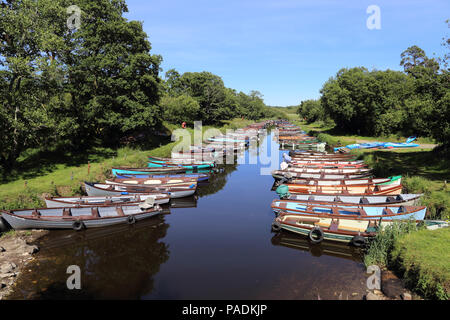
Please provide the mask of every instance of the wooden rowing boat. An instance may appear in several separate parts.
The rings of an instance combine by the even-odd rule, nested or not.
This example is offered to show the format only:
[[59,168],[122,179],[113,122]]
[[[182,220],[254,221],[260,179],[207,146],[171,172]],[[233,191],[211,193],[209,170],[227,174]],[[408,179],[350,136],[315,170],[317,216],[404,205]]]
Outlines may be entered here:
[[292,158],[294,159],[287,163],[293,166],[314,165],[320,164],[327,165],[332,165],[351,166],[355,166],[364,165],[364,161],[362,160],[355,161],[339,160],[317,159],[308,159],[304,160]]
[[170,196],[166,193],[147,193],[149,194],[133,195],[107,196],[88,197],[90,196],[72,197],[49,197],[45,198],[47,208],[66,207],[77,207],[100,206],[123,205],[138,204],[146,201],[150,201],[156,204],[167,204],[170,200]]
[[167,159],[163,158],[149,157],[148,162],[148,167],[167,167],[184,168],[188,170],[203,169],[210,169],[215,166],[214,162],[208,161],[195,162],[188,159]]
[[184,173],[189,170],[188,169],[180,167],[174,168],[175,167],[171,167],[147,168],[142,168],[120,167],[113,167],[112,169],[112,173],[113,175],[122,174],[167,174]]
[[397,195],[401,193],[402,189],[402,185],[389,186],[381,185],[357,185],[349,186],[345,185],[331,186],[307,185],[292,185],[286,184],[279,187],[288,186],[288,192],[292,194],[300,193],[301,194],[307,194],[330,195]]
[[288,164],[289,168],[301,168],[322,169],[336,168],[340,169],[349,168],[360,169],[369,167],[365,164],[361,163],[350,164],[352,163],[299,163],[290,163]]
[[328,161],[353,161],[356,157],[355,155],[349,154],[331,154],[317,155],[303,154],[305,155],[300,154],[296,154],[289,157],[295,161],[301,160],[304,161],[327,160]]
[[369,237],[374,237],[381,226],[385,226],[393,222],[385,221],[379,222],[375,220],[348,218],[311,217],[310,215],[300,215],[282,214],[276,218],[271,228],[276,231],[282,229],[302,235],[307,236],[312,243],[319,243],[325,240],[346,243],[352,243],[358,246],[364,245]]
[[335,203],[333,202],[317,204],[306,201],[280,200],[273,200],[271,207],[274,212],[278,214],[286,213],[289,214],[297,214],[317,216],[336,218],[346,217],[377,220],[381,218],[384,220],[396,219],[405,220],[411,219],[416,220],[423,220],[426,214],[427,206],[383,205],[373,205],[351,204]]
[[325,167],[321,168],[293,167],[287,167],[286,169],[282,170],[277,170],[277,171],[294,174],[306,173],[315,174],[365,174],[372,173],[372,169],[366,168],[334,168],[336,167],[329,168]]
[[121,175],[121,174],[116,175],[116,178],[121,179],[149,179],[170,178],[174,179],[181,178],[196,178],[198,182],[208,181],[210,177],[210,174],[204,173],[193,173],[191,174],[184,174],[164,175],[160,175],[138,174],[125,174]]
[[132,205],[128,206],[107,206],[89,207],[67,208],[69,207],[55,208],[23,209],[19,210],[2,211],[2,218],[7,221],[10,226],[15,229],[69,229],[80,230],[86,228],[91,228],[104,227],[124,223],[132,224],[140,220],[154,216],[161,213],[162,209],[157,205],[151,208],[144,208],[139,205]]
[[105,196],[128,195],[138,195],[150,193],[168,193],[171,198],[178,198],[190,196],[194,194],[196,190],[196,185],[195,183],[177,186],[173,187],[169,186],[159,187],[154,186],[152,187],[145,186],[145,187],[138,186],[118,185],[114,185],[93,183],[85,182],[85,189],[88,196]]
[[401,184],[402,176],[393,176],[395,177],[383,178],[370,178],[348,179],[325,179],[303,178],[296,178],[286,179],[286,183],[292,185],[310,185],[325,186],[342,185],[346,186],[361,185],[388,185],[392,186]]
[[325,180],[329,180],[358,179],[369,178],[373,176],[370,172],[357,174],[337,174],[315,173],[294,173],[288,172],[281,170],[275,170],[270,172],[275,180],[281,180],[292,181],[290,180],[298,181],[298,179],[308,179]]
[[311,203],[318,204],[329,203],[331,202],[341,204],[362,204],[367,205],[371,204],[376,205],[392,205],[401,204],[407,206],[415,206],[419,204],[422,194],[400,194],[395,196],[375,195],[370,196],[350,195],[336,195],[296,194],[292,194],[286,198],[286,200],[307,201]]
[[105,181],[106,184],[116,184],[120,185],[123,184],[128,185],[151,186],[164,186],[168,185],[171,186],[182,185],[188,183],[197,183],[198,179],[194,177],[190,178],[191,177],[185,177],[163,178],[128,178],[122,179],[116,177]]

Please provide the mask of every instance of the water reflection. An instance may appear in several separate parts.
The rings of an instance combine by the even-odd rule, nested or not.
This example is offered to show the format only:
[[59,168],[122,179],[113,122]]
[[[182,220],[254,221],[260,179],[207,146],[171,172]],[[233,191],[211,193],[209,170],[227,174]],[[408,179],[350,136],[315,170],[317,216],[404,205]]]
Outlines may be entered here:
[[237,166],[236,162],[232,162],[235,164],[223,165],[218,165],[218,172],[211,175],[209,182],[200,184],[196,192],[199,199],[208,195],[212,195],[217,193],[224,188],[227,182],[228,178],[233,172],[237,170]]
[[319,244],[311,244],[307,238],[286,232],[282,229],[280,232],[272,237],[271,242],[274,246],[282,246],[306,252],[309,252],[312,256],[319,257],[324,255],[342,258],[350,260],[357,262],[362,262],[362,254],[360,250],[354,247],[348,245],[332,242],[325,241]]
[[[46,247],[37,260],[31,262],[23,272],[15,287],[14,291],[8,298],[13,299],[139,299],[142,294],[153,291],[153,276],[160,270],[160,265],[167,261],[169,257],[168,246],[159,240],[165,237],[169,226],[162,215],[141,221],[134,225],[120,225],[108,228],[92,229],[81,232],[65,231],[54,231],[42,239],[40,244]],[[70,274],[65,273],[69,265],[78,265],[81,270],[81,290],[67,290],[66,281]]]

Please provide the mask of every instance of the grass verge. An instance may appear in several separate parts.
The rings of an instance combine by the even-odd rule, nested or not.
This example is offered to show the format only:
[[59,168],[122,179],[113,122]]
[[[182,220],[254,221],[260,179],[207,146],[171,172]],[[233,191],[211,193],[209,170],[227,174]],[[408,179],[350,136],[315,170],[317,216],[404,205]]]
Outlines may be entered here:
[[426,299],[435,299],[448,300],[450,297],[450,228],[444,228],[437,230],[422,230],[401,236],[395,243],[390,258],[390,267],[396,270],[406,282],[407,286]]

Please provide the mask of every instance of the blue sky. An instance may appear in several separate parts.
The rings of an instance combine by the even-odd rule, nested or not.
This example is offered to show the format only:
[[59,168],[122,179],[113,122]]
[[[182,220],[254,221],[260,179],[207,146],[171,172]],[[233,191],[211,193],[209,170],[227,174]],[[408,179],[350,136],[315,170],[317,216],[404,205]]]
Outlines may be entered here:
[[[255,0],[188,0],[148,0],[127,0],[129,12],[125,15],[128,19],[141,21],[152,45],[152,53],[163,55],[163,73],[172,68],[177,69],[180,73],[208,71],[221,76],[226,86],[247,93],[252,89],[262,92],[266,104],[286,106],[299,104],[303,100],[319,97],[322,84],[343,67],[364,66],[368,68],[402,70],[399,65],[401,52],[411,45],[417,45],[426,51],[428,57],[443,56],[442,38],[450,33],[445,20],[450,19],[450,1],[446,0],[353,1],[339,0],[281,0],[277,1]],[[366,11],[369,5],[377,5],[381,11],[381,30],[369,30],[365,24],[370,15]]]

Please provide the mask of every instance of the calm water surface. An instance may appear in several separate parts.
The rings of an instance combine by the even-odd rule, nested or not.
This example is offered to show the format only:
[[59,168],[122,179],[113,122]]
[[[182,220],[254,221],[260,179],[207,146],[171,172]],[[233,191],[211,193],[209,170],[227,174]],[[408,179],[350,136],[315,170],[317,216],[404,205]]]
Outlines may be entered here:
[[[31,262],[23,272],[11,297],[17,299],[73,299],[82,298],[107,299],[272,299],[361,299],[365,292],[366,274],[359,253],[350,247],[329,243],[313,246],[304,238],[288,232],[271,233],[271,224],[275,216],[269,206],[277,194],[272,190],[273,178],[269,175],[260,175],[261,164],[236,164],[224,166],[223,172],[215,175],[209,184],[199,188],[197,198],[180,199],[163,215],[140,222],[133,226],[123,225],[112,228],[87,230],[82,232],[64,231],[53,231],[40,241],[41,250],[35,261]],[[81,290],[67,290],[66,281],[69,276],[66,271],[70,265],[77,265],[82,269]],[[244,153],[248,163],[249,154],[256,155],[258,149],[252,149]],[[262,143],[272,143],[272,136],[268,136]]]

